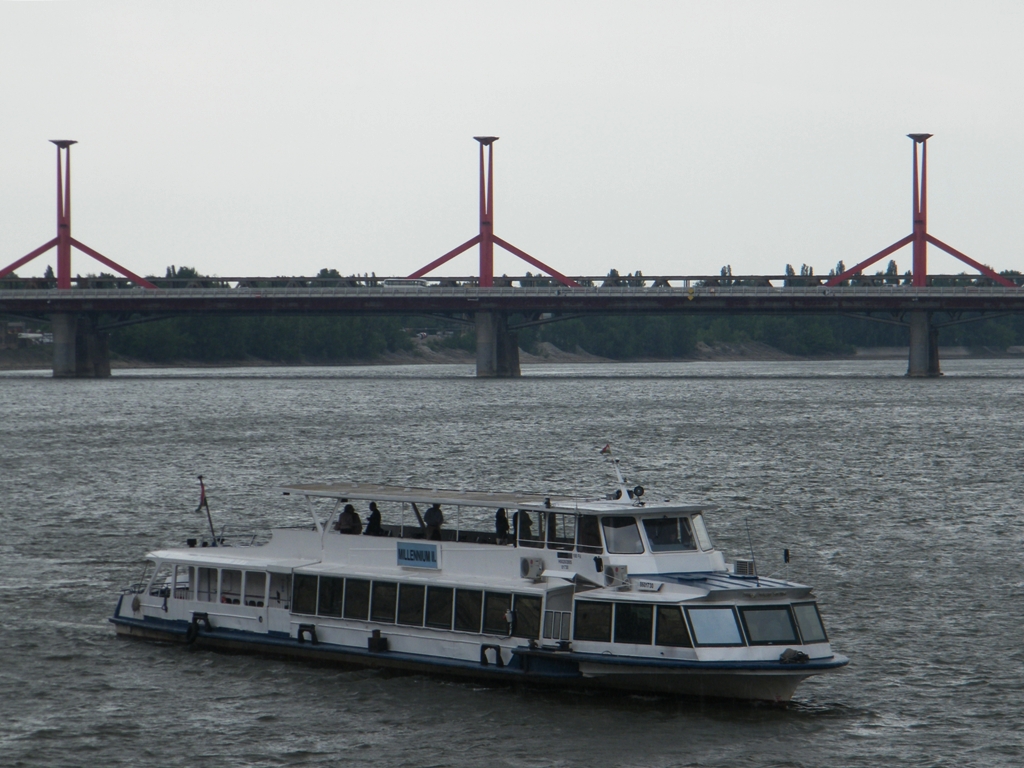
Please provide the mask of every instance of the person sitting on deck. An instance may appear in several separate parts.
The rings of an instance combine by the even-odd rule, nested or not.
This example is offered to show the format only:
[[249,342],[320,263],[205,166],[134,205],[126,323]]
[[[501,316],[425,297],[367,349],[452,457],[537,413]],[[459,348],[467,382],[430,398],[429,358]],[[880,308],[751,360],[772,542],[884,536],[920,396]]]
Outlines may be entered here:
[[334,527],[337,532],[344,534],[353,534],[358,535],[362,530],[362,523],[352,504],[346,504]]
[[363,535],[376,536],[386,536],[387,532],[383,528],[381,522],[381,514],[377,506],[376,502],[371,502],[369,506],[370,512],[369,518]]
[[507,543],[509,532],[509,522],[505,508],[499,508],[496,513],[495,520],[495,530],[497,539],[497,543],[503,545]]
[[429,540],[441,540],[441,527],[444,521],[444,517],[439,504],[435,502],[428,508],[423,517],[423,521],[426,529],[425,534],[425,538]]

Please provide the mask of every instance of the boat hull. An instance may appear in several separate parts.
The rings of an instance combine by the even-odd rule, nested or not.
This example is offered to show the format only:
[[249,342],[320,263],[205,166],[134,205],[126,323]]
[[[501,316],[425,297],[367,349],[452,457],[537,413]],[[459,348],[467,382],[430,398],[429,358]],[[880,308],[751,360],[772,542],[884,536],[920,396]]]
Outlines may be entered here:
[[846,665],[847,659],[838,656],[804,665],[761,664],[757,665],[682,663],[618,663],[590,655],[548,649],[504,648],[512,657],[498,666],[494,655],[482,653],[479,662],[389,651],[377,651],[292,637],[281,633],[256,633],[219,628],[190,631],[188,622],[143,620],[112,617],[118,636],[197,646],[226,652],[299,659],[314,663],[353,668],[372,668],[401,673],[437,675],[500,684],[522,684],[556,688],[757,701],[785,704],[802,681],[815,674]]

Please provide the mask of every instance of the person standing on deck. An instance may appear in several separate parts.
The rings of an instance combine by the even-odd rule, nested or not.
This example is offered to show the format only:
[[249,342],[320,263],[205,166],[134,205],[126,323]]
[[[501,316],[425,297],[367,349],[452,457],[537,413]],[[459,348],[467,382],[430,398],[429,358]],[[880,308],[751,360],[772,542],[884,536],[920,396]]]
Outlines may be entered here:
[[502,545],[507,544],[509,532],[509,522],[505,508],[499,508],[496,513],[495,520],[495,528],[497,543]]
[[376,502],[371,502],[369,506],[370,515],[363,535],[378,536],[384,536],[388,534],[383,528],[381,522],[381,514],[377,506]]

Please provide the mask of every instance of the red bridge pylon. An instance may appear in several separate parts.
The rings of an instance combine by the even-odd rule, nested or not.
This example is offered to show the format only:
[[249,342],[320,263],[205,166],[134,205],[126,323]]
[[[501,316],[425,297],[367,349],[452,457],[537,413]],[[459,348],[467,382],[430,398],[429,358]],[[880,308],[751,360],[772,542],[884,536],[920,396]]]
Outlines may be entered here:
[[[70,146],[78,142],[71,140],[51,140],[57,147],[57,236],[13,263],[0,270],[1,278],[57,246],[57,267],[56,272],[58,289],[71,289],[71,250],[72,246],[131,280],[137,285],[150,289],[157,288],[153,284],[73,238],[71,234],[71,190]],[[62,150],[64,154],[62,171]]]
[[[913,287],[927,287],[927,243],[932,244],[972,267],[1005,287],[1017,288],[1016,284],[993,270],[939,240],[927,232],[927,173],[926,142],[932,134],[908,134],[913,142],[913,200],[912,233],[860,263],[827,281],[825,286],[835,286],[861,273],[863,269],[886,257],[908,244],[913,243],[912,282]],[[920,166],[918,159],[920,145]]]
[[[495,243],[513,255],[534,266],[566,286],[573,287],[581,287],[579,284],[513,245],[493,234],[493,143],[499,138],[490,136],[473,137],[480,143],[480,229],[479,234],[437,259],[411,274],[409,278],[420,278],[479,243],[480,249],[479,286],[484,287],[493,287],[493,247]],[[486,167],[484,153],[485,146],[487,150]]]

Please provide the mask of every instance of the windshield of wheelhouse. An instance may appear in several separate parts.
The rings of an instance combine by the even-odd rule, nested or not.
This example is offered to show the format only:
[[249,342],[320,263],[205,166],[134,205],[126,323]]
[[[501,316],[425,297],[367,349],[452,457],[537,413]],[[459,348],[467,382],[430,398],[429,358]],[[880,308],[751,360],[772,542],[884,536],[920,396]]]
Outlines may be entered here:
[[701,549],[705,551],[709,551],[713,549],[713,544],[704,523],[702,514],[698,513],[692,516],[692,526]]
[[612,516],[601,518],[602,527],[608,552],[615,554],[641,554],[645,551],[636,522],[635,518],[631,516]]
[[689,518],[684,516],[680,517],[671,517],[665,516],[660,518],[649,518],[643,520],[644,529],[653,552],[695,551],[697,548]]

